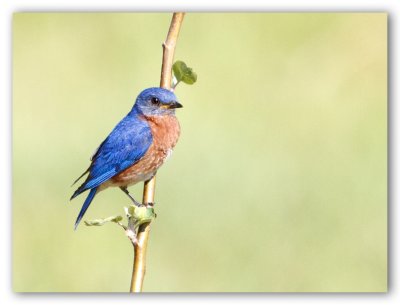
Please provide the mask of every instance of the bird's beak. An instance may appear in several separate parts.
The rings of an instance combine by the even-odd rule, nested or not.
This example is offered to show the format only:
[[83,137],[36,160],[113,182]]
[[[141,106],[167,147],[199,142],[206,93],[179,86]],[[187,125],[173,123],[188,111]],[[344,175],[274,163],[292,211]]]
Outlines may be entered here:
[[178,103],[180,102],[174,101],[170,103],[167,105],[168,110],[169,109],[181,108],[183,107],[182,104]]

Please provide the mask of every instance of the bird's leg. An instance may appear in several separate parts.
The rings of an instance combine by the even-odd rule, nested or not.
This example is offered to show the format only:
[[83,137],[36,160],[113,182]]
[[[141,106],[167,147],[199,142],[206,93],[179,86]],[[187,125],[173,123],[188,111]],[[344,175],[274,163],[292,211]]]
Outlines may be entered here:
[[128,192],[126,185],[125,187],[121,186],[120,188],[132,201],[134,205],[138,207],[142,207],[144,205],[138,202],[130,195],[129,190]]

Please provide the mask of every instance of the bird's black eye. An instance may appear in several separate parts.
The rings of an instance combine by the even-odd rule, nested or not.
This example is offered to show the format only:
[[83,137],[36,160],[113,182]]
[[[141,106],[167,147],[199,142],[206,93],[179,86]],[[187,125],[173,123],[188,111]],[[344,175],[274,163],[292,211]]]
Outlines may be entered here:
[[154,105],[159,105],[160,104],[160,100],[158,98],[154,97],[151,99],[151,103]]

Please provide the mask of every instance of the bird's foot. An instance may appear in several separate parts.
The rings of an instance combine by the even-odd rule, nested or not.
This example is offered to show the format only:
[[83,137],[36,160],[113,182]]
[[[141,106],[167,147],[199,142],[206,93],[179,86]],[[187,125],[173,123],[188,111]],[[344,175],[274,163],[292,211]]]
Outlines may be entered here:
[[141,203],[140,203],[135,200],[136,201],[132,201],[135,206],[139,208],[141,207],[145,207],[145,205]]
[[155,206],[155,202],[149,202],[145,205],[148,207],[154,207]]

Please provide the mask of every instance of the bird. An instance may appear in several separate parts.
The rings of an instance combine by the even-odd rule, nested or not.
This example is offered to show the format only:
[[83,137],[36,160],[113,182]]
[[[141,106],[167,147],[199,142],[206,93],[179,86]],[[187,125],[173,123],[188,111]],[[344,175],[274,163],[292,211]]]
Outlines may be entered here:
[[144,90],[139,94],[131,110],[114,128],[96,150],[90,159],[91,163],[87,170],[75,181],[73,185],[88,173],[87,179],[76,189],[70,199],[71,200],[84,192],[89,191],[74,225],[76,229],[95,196],[100,192],[110,187],[119,187],[137,207],[143,205],[134,199],[128,191],[128,187],[142,181],[150,180],[156,173],[159,168],[171,154],[180,136],[180,125],[175,114],[175,109],[184,107],[178,101],[176,95],[170,90],[153,86]]

